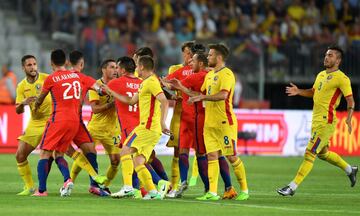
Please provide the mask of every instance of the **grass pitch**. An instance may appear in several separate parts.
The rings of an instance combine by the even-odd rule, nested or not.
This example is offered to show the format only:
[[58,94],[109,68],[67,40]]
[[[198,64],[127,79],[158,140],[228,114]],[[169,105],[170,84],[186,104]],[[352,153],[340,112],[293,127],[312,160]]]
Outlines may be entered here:
[[[14,195],[21,190],[23,185],[17,171],[14,155],[0,155],[0,186],[0,214],[4,216],[15,215],[115,215],[134,215],[153,216],[164,215],[171,216],[180,215],[184,216],[193,215],[312,215],[360,215],[360,181],[354,188],[350,188],[350,183],[343,171],[323,161],[316,160],[313,170],[296,192],[295,197],[281,197],[276,193],[276,189],[285,185],[293,178],[301,162],[302,157],[273,157],[243,156],[242,159],[245,164],[250,192],[250,199],[246,201],[225,200],[208,202],[195,200],[195,197],[202,195],[203,187],[200,177],[196,186],[189,188],[181,199],[167,199],[160,201],[148,201],[128,199],[115,199],[103,197],[97,197],[88,193],[88,177],[85,172],[81,172],[75,183],[75,187],[71,197],[59,197],[59,189],[62,185],[62,177],[54,162],[48,180],[49,197],[21,197]],[[98,156],[100,173],[105,173],[109,161],[107,156]],[[37,181],[36,170],[38,155],[31,155],[29,159],[32,169],[34,180]],[[120,171],[110,188],[114,193],[121,188],[121,173]],[[165,156],[160,158],[170,177],[170,157]],[[350,164],[360,165],[360,158],[354,157],[346,158]],[[223,182],[219,178],[219,194],[223,193]],[[234,176],[232,176],[233,184],[239,192],[239,187]],[[66,158],[70,167],[72,162],[71,158]]]

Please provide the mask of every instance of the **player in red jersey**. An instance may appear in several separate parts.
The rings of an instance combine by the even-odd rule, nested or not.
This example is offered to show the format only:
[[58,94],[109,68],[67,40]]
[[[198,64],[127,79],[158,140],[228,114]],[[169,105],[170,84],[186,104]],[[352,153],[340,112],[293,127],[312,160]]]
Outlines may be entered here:
[[77,133],[80,124],[79,111],[79,107],[81,103],[81,99],[82,85],[80,77],[72,71],[66,70],[65,66],[66,57],[64,51],[58,49],[51,53],[51,65],[54,72],[45,80],[42,92],[35,102],[35,113],[42,103],[50,91],[53,102],[52,116],[49,119],[40,144],[40,159],[38,163],[38,170],[39,188],[34,194],[34,196],[47,196],[46,182],[48,174],[48,161],[54,152],[56,162],[64,178],[64,184],[61,191],[61,196],[69,196],[73,185],[70,175],[67,163],[63,156],[67,150]]

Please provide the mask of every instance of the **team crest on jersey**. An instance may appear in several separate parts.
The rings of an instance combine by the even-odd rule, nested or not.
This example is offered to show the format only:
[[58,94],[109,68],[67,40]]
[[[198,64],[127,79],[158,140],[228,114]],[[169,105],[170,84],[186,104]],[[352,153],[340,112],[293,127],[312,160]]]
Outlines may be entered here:
[[331,80],[333,77],[334,76],[330,75],[327,77],[327,80]]
[[41,84],[36,84],[35,86],[37,94],[38,93],[40,93],[42,87]]
[[217,81],[218,80],[218,76],[215,76],[214,79],[214,81]]

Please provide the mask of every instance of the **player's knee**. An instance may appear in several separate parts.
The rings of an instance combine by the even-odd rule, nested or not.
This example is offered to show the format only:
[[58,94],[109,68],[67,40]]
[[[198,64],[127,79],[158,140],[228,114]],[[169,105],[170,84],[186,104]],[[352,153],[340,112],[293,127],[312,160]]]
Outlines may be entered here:
[[329,153],[327,151],[326,153],[322,153],[317,155],[318,158],[322,160],[326,160],[328,156]]
[[111,163],[112,166],[118,166],[120,162],[120,158],[112,158],[110,163]]
[[226,157],[230,163],[235,163],[237,161],[237,157],[233,155],[228,155],[230,156],[226,156]]
[[16,154],[15,158],[16,156],[16,161],[19,163],[23,162],[27,159],[27,155],[24,153],[20,151],[18,151],[17,150]]

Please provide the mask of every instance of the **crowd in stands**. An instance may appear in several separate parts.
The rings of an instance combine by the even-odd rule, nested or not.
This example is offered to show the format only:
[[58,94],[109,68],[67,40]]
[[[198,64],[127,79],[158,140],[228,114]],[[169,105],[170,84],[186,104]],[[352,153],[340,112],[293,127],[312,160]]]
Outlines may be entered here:
[[[265,53],[265,59],[269,66],[274,65],[292,65],[289,72],[296,73],[296,61],[303,59],[300,65],[320,65],[318,55],[323,55],[323,47],[336,43],[346,51],[360,49],[360,0],[228,0],[224,1],[210,0],[65,0],[41,0],[43,9],[41,14],[43,22],[42,28],[45,30],[75,33],[74,26],[80,26],[79,37],[80,48],[86,53],[97,52],[102,59],[111,56],[131,55],[137,47],[146,45],[151,46],[158,54],[159,66],[164,68],[171,64],[181,63],[180,46],[182,42],[190,40],[206,41],[219,40],[227,43],[231,48],[233,53],[231,62],[254,62],[261,53]],[[74,20],[78,20],[81,25],[74,25]],[[297,69],[306,70],[303,66]]]

